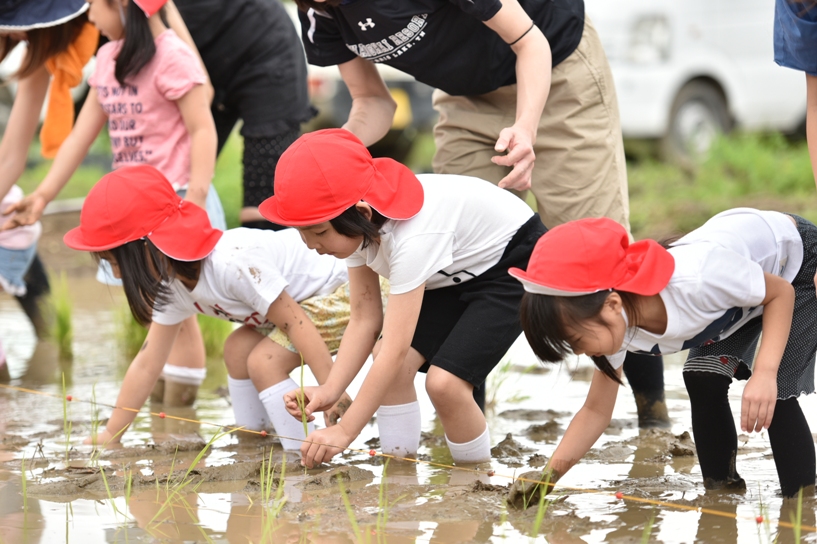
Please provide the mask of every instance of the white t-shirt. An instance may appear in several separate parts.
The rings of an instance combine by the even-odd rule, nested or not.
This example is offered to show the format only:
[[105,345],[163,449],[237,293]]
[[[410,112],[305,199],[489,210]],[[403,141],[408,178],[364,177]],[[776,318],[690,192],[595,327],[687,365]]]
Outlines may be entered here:
[[191,292],[178,279],[171,282],[171,299],[162,309],[153,311],[153,321],[165,325],[176,324],[193,315],[199,313],[250,326],[267,325],[266,315],[270,306],[284,290],[298,302],[313,296],[331,293],[349,279],[344,262],[328,255],[322,256],[308,249],[295,228],[277,231],[238,228],[225,231],[212,253],[203,260],[199,280]]
[[457,175],[425,174],[417,176],[424,189],[424,205],[417,215],[407,220],[387,220],[380,231],[380,243],[372,243],[366,248],[361,247],[346,260],[349,267],[367,266],[390,281],[390,294],[399,294],[409,292],[425,282],[425,289],[436,289],[467,281],[485,272],[499,261],[508,243],[517,231],[533,214],[529,206],[509,192],[479,178]]
[[669,251],[675,260],[675,270],[667,286],[659,294],[667,310],[667,328],[663,335],[657,335],[636,327],[628,328],[622,350],[609,359],[614,368],[621,367],[626,351],[637,351],[655,354],[666,354],[712,343],[726,338],[750,320],[763,313],[761,303],[766,296],[764,272],[779,276],[791,282],[799,271],[803,258],[803,244],[796,227],[789,216],[778,212],[762,211],[746,208],[739,208],[719,213],[702,226],[674,243]]

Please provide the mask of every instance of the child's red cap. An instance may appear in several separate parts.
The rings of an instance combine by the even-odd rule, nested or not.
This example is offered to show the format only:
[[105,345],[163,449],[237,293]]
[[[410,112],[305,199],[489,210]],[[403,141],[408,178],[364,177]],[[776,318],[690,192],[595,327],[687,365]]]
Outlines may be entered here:
[[326,129],[303,135],[282,154],[275,171],[275,194],[259,206],[260,213],[271,222],[291,226],[315,225],[335,218],[362,200],[387,218],[404,220],[412,217],[420,211],[424,198],[422,185],[409,168],[391,159],[385,158],[374,159],[361,141],[350,132],[343,129]]
[[156,13],[166,4],[168,0],[133,0],[141,10],[145,13],[146,17],[150,17]]
[[614,289],[642,295],[655,295],[667,285],[674,270],[674,257],[654,240],[645,240],[630,244],[627,233],[621,225],[608,218],[575,220],[553,228],[540,238],[531,255],[527,271],[512,267],[508,272],[521,282],[528,293],[556,296],[581,296],[605,290]]
[[223,233],[219,230],[212,228],[205,210],[180,198],[165,177],[154,167],[147,165],[122,167],[104,176],[91,190],[85,200],[81,211],[80,226],[69,231],[64,237],[64,243],[73,249],[96,252],[105,251],[145,237],[149,239],[163,253],[178,261],[193,261],[202,259],[211,253]]

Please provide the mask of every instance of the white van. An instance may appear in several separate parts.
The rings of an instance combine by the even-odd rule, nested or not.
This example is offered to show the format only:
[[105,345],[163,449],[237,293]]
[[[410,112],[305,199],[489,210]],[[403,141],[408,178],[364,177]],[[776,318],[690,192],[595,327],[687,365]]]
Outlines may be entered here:
[[702,153],[708,148],[716,134],[735,128],[746,130],[775,130],[788,133],[796,131],[804,123],[806,107],[805,77],[802,73],[776,65],[773,59],[773,35],[774,1],[767,0],[585,0],[586,13],[597,29],[611,66],[617,90],[624,138],[661,138],[668,155],[685,156]]

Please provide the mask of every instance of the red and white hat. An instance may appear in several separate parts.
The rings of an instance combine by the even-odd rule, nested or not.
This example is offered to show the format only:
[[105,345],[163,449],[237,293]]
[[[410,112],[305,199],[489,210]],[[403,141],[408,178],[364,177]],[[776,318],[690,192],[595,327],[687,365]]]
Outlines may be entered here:
[[300,136],[282,155],[275,170],[275,194],[259,206],[260,213],[271,222],[289,226],[301,226],[314,225],[333,219],[362,200],[386,217],[392,219],[409,219],[418,213],[423,206],[424,196],[422,185],[410,169],[394,160],[386,158],[374,159],[360,140],[349,131],[342,129],[326,129]]
[[647,296],[657,294],[667,285],[674,270],[675,262],[671,254],[654,240],[644,240],[630,244],[627,233],[621,225],[608,218],[596,218],[572,221],[549,230],[538,241],[531,255],[526,272],[516,267],[509,269],[509,273],[521,282],[528,293],[568,297],[592,294],[600,291],[614,289]]
[[145,13],[146,17],[150,17],[156,13],[166,4],[168,0],[133,0],[141,10]]
[[154,167],[147,165],[122,167],[104,176],[91,190],[85,200],[81,211],[80,226],[68,231],[64,237],[64,243],[75,250],[101,252],[146,237],[163,253],[178,261],[194,261],[202,259],[211,253],[223,232],[212,227],[205,210],[180,198],[166,178]]

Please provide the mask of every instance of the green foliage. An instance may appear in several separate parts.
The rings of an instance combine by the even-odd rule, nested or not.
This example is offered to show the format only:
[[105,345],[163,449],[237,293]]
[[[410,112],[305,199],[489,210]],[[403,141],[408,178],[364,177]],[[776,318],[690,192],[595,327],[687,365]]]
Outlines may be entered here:
[[53,283],[50,298],[50,303],[53,309],[54,317],[52,335],[58,346],[60,357],[67,359],[72,358],[73,354],[72,346],[73,338],[73,326],[72,321],[73,307],[73,303],[70,296],[69,289],[65,272],[61,272],[57,281]]
[[243,140],[236,130],[227,141],[218,159],[215,170],[213,184],[219,195],[225,213],[227,228],[235,228],[240,226],[239,215],[243,199],[243,185],[242,160]]
[[659,238],[669,235],[687,232],[699,226],[713,215],[726,209],[744,206],[785,211],[799,214],[811,220],[817,220],[817,193],[805,142],[790,143],[779,134],[743,134],[737,133],[716,141],[707,159],[692,171],[686,171],[673,165],[658,162],[648,157],[628,164],[632,234],[637,238],[650,237]]
[[201,331],[207,356],[220,358],[223,354],[224,343],[233,330],[233,323],[209,316],[198,315],[198,321]]

